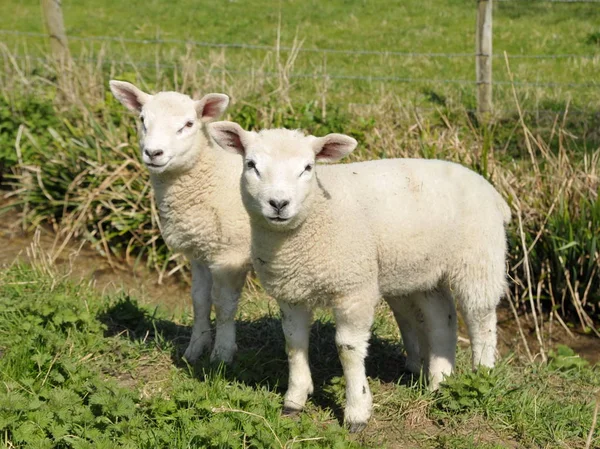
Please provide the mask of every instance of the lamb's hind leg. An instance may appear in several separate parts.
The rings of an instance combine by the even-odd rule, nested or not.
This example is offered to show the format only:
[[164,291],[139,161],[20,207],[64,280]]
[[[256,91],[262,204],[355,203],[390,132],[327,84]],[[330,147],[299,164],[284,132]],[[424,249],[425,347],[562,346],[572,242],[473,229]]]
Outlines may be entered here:
[[235,321],[234,321],[237,310],[239,298],[246,278],[247,270],[245,269],[226,267],[228,268],[218,268],[211,269],[213,281],[211,293],[212,301],[215,309],[216,319],[216,329],[215,342],[211,357],[211,361],[222,361],[226,363],[232,362],[237,348],[236,342]]
[[451,374],[455,366],[455,360],[457,340],[457,320],[454,300],[446,288],[440,288],[419,295],[418,302],[420,313],[420,320],[422,324],[418,326],[419,346],[424,362],[425,370],[428,374],[429,386],[431,390],[436,390],[445,377]]
[[461,311],[467,327],[471,343],[472,359],[472,366],[474,370],[480,365],[492,368],[495,363],[497,335],[496,325],[497,327],[496,305],[499,300],[499,295],[486,303],[478,304],[473,302],[463,301],[460,305]]
[[466,324],[471,342],[472,358],[472,363],[474,370],[480,365],[488,367],[493,367],[495,363],[497,338],[497,325],[496,308],[507,287],[505,258],[506,250],[506,239],[504,227],[497,224],[490,223],[479,236],[474,235],[472,245],[477,251],[471,251],[471,258],[466,254],[460,270],[457,270],[451,278],[451,285]]
[[469,278],[456,279],[453,290],[456,294],[458,303],[467,327],[471,343],[473,370],[480,366],[493,367],[495,363],[497,336],[497,326],[496,308],[504,291],[506,284],[504,269],[504,262],[500,255],[495,264],[493,260],[486,264],[477,263],[469,272]]
[[385,298],[393,312],[401,334],[403,345],[407,355],[405,365],[406,370],[414,374],[420,374],[422,362],[419,350],[417,326],[417,316],[416,312],[417,306],[409,296],[401,296],[403,297]]
[[210,348],[212,342],[210,322],[212,278],[210,271],[208,267],[196,261],[191,261],[192,281],[192,287],[191,291],[193,304],[194,316],[194,322],[192,330],[192,335],[188,346],[184,354],[184,358],[192,363],[197,360],[204,351]]

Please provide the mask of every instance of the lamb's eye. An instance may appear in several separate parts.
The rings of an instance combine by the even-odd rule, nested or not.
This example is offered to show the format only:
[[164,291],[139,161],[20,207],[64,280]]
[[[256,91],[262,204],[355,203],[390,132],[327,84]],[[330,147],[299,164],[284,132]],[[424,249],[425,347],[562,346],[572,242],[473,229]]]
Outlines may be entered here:
[[145,121],[143,116],[140,116],[140,119],[142,127],[145,131],[146,127]]
[[190,120],[186,122],[183,127],[178,130],[178,134],[182,133],[184,130],[184,129],[193,127],[194,123],[192,120]]
[[256,163],[252,160],[247,160],[246,163],[247,168],[254,171],[258,177],[259,175],[260,177],[260,173],[256,167]]
[[309,173],[311,172],[313,167],[312,164],[307,164],[304,168],[303,172],[299,175],[301,176],[305,174],[305,173]]

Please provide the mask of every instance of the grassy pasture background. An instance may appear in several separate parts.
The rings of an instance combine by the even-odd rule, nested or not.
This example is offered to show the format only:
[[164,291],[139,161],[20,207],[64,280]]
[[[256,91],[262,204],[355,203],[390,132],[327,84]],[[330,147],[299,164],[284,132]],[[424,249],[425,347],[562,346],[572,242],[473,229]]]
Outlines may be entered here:
[[[508,85],[495,86],[496,117],[485,127],[473,116],[475,1],[400,1],[162,2],[72,1],[62,3],[73,62],[57,68],[49,58],[38,1],[0,2],[0,92],[0,213],[16,209],[19,226],[31,231],[41,224],[52,228],[61,241],[87,240],[114,267],[146,266],[159,276],[189,280],[184,259],[170,253],[162,241],[147,174],[139,159],[135,119],[106,90],[109,78],[127,79],[149,90],[174,89],[197,95],[212,91],[228,92],[233,100],[226,116],[248,128],[286,126],[314,133],[343,132],[355,136],[361,144],[349,160],[395,157],[441,158],[460,162],[487,177],[510,202],[515,217],[509,229],[510,299],[522,315],[525,332],[534,335],[533,318],[538,318],[540,346],[529,339],[535,362],[522,353],[508,355],[493,373],[471,374],[465,348],[460,349],[458,373],[437,396],[424,391],[419,380],[404,376],[398,333],[387,309],[379,310],[368,366],[377,405],[370,430],[353,441],[366,447],[586,447],[599,381],[597,367],[590,367],[566,348],[554,348],[556,331],[593,335],[600,330],[600,261],[598,243],[600,232],[600,88],[600,3],[494,2],[494,80],[504,82],[508,76],[501,54],[506,49],[515,78],[517,91],[517,104]],[[334,346],[331,316],[319,313],[310,348],[318,393],[299,424],[278,416],[286,376],[282,337],[275,306],[250,279],[240,309],[240,354],[236,366],[223,372],[202,361],[195,367],[182,366],[179,357],[189,335],[190,316],[148,307],[124,296],[103,297],[82,285],[73,285],[53,268],[34,266],[0,270],[0,335],[0,406],[0,441],[8,447],[114,447],[114,440],[124,447],[348,447],[349,436],[337,424],[343,401],[343,383]],[[247,48],[189,45],[169,39],[270,47]],[[317,49],[384,52],[365,54],[307,51]],[[592,429],[590,447],[597,445],[599,431]],[[530,55],[566,55],[570,57],[534,58]],[[302,51],[290,51],[296,37]],[[516,105],[527,111],[520,120]],[[388,52],[428,53],[408,56]]]

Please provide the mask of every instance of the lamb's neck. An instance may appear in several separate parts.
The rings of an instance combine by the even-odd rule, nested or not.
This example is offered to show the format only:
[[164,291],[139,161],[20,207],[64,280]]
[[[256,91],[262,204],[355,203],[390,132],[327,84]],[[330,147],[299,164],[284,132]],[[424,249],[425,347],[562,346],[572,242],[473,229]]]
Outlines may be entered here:
[[207,202],[217,189],[215,189],[215,185],[220,179],[217,171],[224,169],[218,162],[218,158],[217,149],[212,145],[207,145],[199,149],[196,160],[188,170],[172,175],[151,175],[151,180],[154,190],[158,207],[162,211],[164,207],[171,208],[178,202],[183,201],[188,207]]

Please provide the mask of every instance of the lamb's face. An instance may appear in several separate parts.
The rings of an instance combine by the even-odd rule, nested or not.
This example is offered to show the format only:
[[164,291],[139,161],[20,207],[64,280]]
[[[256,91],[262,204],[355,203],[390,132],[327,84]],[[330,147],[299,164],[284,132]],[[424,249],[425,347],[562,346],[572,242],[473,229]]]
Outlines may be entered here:
[[310,205],[311,193],[316,184],[315,171],[315,155],[311,143],[314,137],[307,137],[296,131],[281,129],[277,130],[267,130],[255,135],[246,149],[241,186],[245,205],[251,216],[258,219],[268,226],[277,229],[288,229],[297,227],[305,218]]
[[330,134],[324,137],[306,136],[300,132],[283,129],[264,130],[258,133],[244,131],[238,124],[230,122],[215,122],[208,129],[213,137],[223,148],[243,155],[245,167],[241,178],[241,187],[244,204],[253,221],[273,229],[280,230],[293,229],[303,222],[310,212],[312,200],[318,187],[315,169],[315,162],[320,160],[325,162],[338,160],[353,150],[357,143],[353,138],[339,134]]
[[198,120],[193,100],[188,96],[172,92],[161,92],[154,96],[141,108],[139,134],[142,159],[150,172],[156,174],[184,169],[195,161],[195,152],[198,148],[194,143],[196,133],[200,131],[203,123]]
[[129,83],[115,81],[111,81],[110,85],[114,95],[127,107],[131,110],[139,113],[140,122],[139,131],[139,137],[142,160],[150,172],[154,174],[173,173],[189,169],[196,161],[196,157],[201,148],[197,143],[197,135],[204,131],[205,123],[219,116],[226,108],[229,100],[227,96],[222,94],[208,94],[200,100],[193,100],[189,96],[174,92],[160,92],[155,95],[146,94]]

